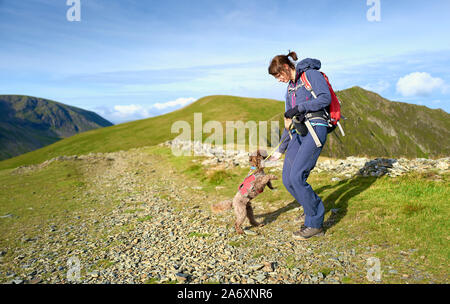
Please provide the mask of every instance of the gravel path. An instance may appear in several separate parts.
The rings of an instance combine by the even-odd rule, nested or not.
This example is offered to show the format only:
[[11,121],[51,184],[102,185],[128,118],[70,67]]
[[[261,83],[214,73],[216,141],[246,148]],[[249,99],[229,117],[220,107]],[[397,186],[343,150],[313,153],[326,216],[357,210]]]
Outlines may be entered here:
[[91,188],[83,194],[83,199],[94,199],[98,201],[98,208],[74,215],[64,224],[48,229],[40,238],[31,241],[30,245],[14,252],[16,265],[20,266],[20,271],[7,271],[1,276],[3,283],[68,283],[74,281],[80,283],[225,283],[343,283],[351,275],[364,279],[367,273],[366,262],[372,250],[349,250],[329,249],[333,238],[331,232],[313,241],[296,241],[291,238],[291,233],[300,227],[291,220],[301,212],[293,202],[286,202],[281,206],[266,210],[254,203],[256,214],[272,214],[266,226],[259,228],[248,228],[245,235],[237,236],[232,225],[234,217],[231,211],[215,216],[210,211],[211,199],[193,181],[184,179],[176,172],[167,168],[167,164],[137,149],[133,150],[63,159],[61,161],[77,161],[84,164],[84,169],[91,178]]

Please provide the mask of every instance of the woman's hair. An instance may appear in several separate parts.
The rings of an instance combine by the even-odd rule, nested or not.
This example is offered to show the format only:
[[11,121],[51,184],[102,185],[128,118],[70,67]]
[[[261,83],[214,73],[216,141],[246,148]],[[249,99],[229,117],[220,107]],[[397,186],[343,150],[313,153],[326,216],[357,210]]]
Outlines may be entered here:
[[294,64],[289,58],[290,57],[295,61],[299,60],[298,59],[297,54],[293,51],[289,51],[289,55],[281,55],[275,56],[272,60],[268,69],[269,74],[270,74],[274,76],[279,74],[283,71],[285,71],[284,66],[284,64],[287,64],[291,69],[295,69],[295,65]]

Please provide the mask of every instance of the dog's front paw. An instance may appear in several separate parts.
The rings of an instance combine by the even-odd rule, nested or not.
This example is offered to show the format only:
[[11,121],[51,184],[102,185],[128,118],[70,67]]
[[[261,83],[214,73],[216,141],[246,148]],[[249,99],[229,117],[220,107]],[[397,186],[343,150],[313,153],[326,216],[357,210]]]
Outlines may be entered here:
[[244,231],[243,230],[239,228],[240,229],[236,229],[236,233],[239,234],[244,234]]
[[244,232],[240,226],[236,224],[235,225],[235,229],[237,234],[243,234]]

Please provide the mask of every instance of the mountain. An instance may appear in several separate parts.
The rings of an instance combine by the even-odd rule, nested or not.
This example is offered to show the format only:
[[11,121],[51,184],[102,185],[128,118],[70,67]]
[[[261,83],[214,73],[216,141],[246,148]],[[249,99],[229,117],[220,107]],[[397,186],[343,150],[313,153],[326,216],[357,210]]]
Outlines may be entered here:
[[11,95],[0,95],[0,160],[10,158],[31,151],[38,149],[79,133],[108,126],[112,126],[112,124],[95,113],[49,100],[29,96]]
[[[342,113],[348,119],[341,121],[347,136],[342,137],[337,130],[329,136],[322,155],[339,158],[350,156],[383,157],[404,157],[408,158],[425,157],[434,158],[450,156],[450,115],[442,110],[430,109],[424,106],[389,101],[379,95],[358,87],[336,92],[342,103]],[[38,150],[0,162],[0,169],[11,168],[23,165],[40,163],[48,159],[62,155],[78,155],[93,152],[110,152],[157,144],[177,137],[179,133],[171,133],[173,122],[185,120],[191,127],[191,135],[194,131],[194,113],[202,113],[202,124],[212,120],[220,122],[225,130],[226,121],[261,121],[276,120],[282,126],[282,115],[284,111],[284,103],[276,100],[238,97],[232,96],[207,96],[183,108],[164,115],[84,132],[62,140]],[[211,135],[203,133],[203,140]]]
[[353,155],[372,157],[373,156],[417,158],[415,157],[433,158],[450,156],[450,114],[440,109],[431,109],[424,106],[390,101],[377,94],[358,87],[354,87],[349,89],[337,92],[338,97],[341,101],[343,115],[347,118],[343,123],[347,137],[330,136],[323,154],[333,157],[341,157]]

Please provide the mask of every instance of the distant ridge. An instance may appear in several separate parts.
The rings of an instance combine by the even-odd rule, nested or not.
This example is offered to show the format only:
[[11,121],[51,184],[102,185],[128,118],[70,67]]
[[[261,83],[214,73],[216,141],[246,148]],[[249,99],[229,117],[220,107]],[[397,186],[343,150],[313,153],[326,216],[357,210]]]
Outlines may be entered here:
[[28,96],[16,95],[0,95],[0,160],[16,156],[31,151],[35,150],[76,134],[90,130],[113,125],[112,123],[106,120],[95,113],[46,99]]

